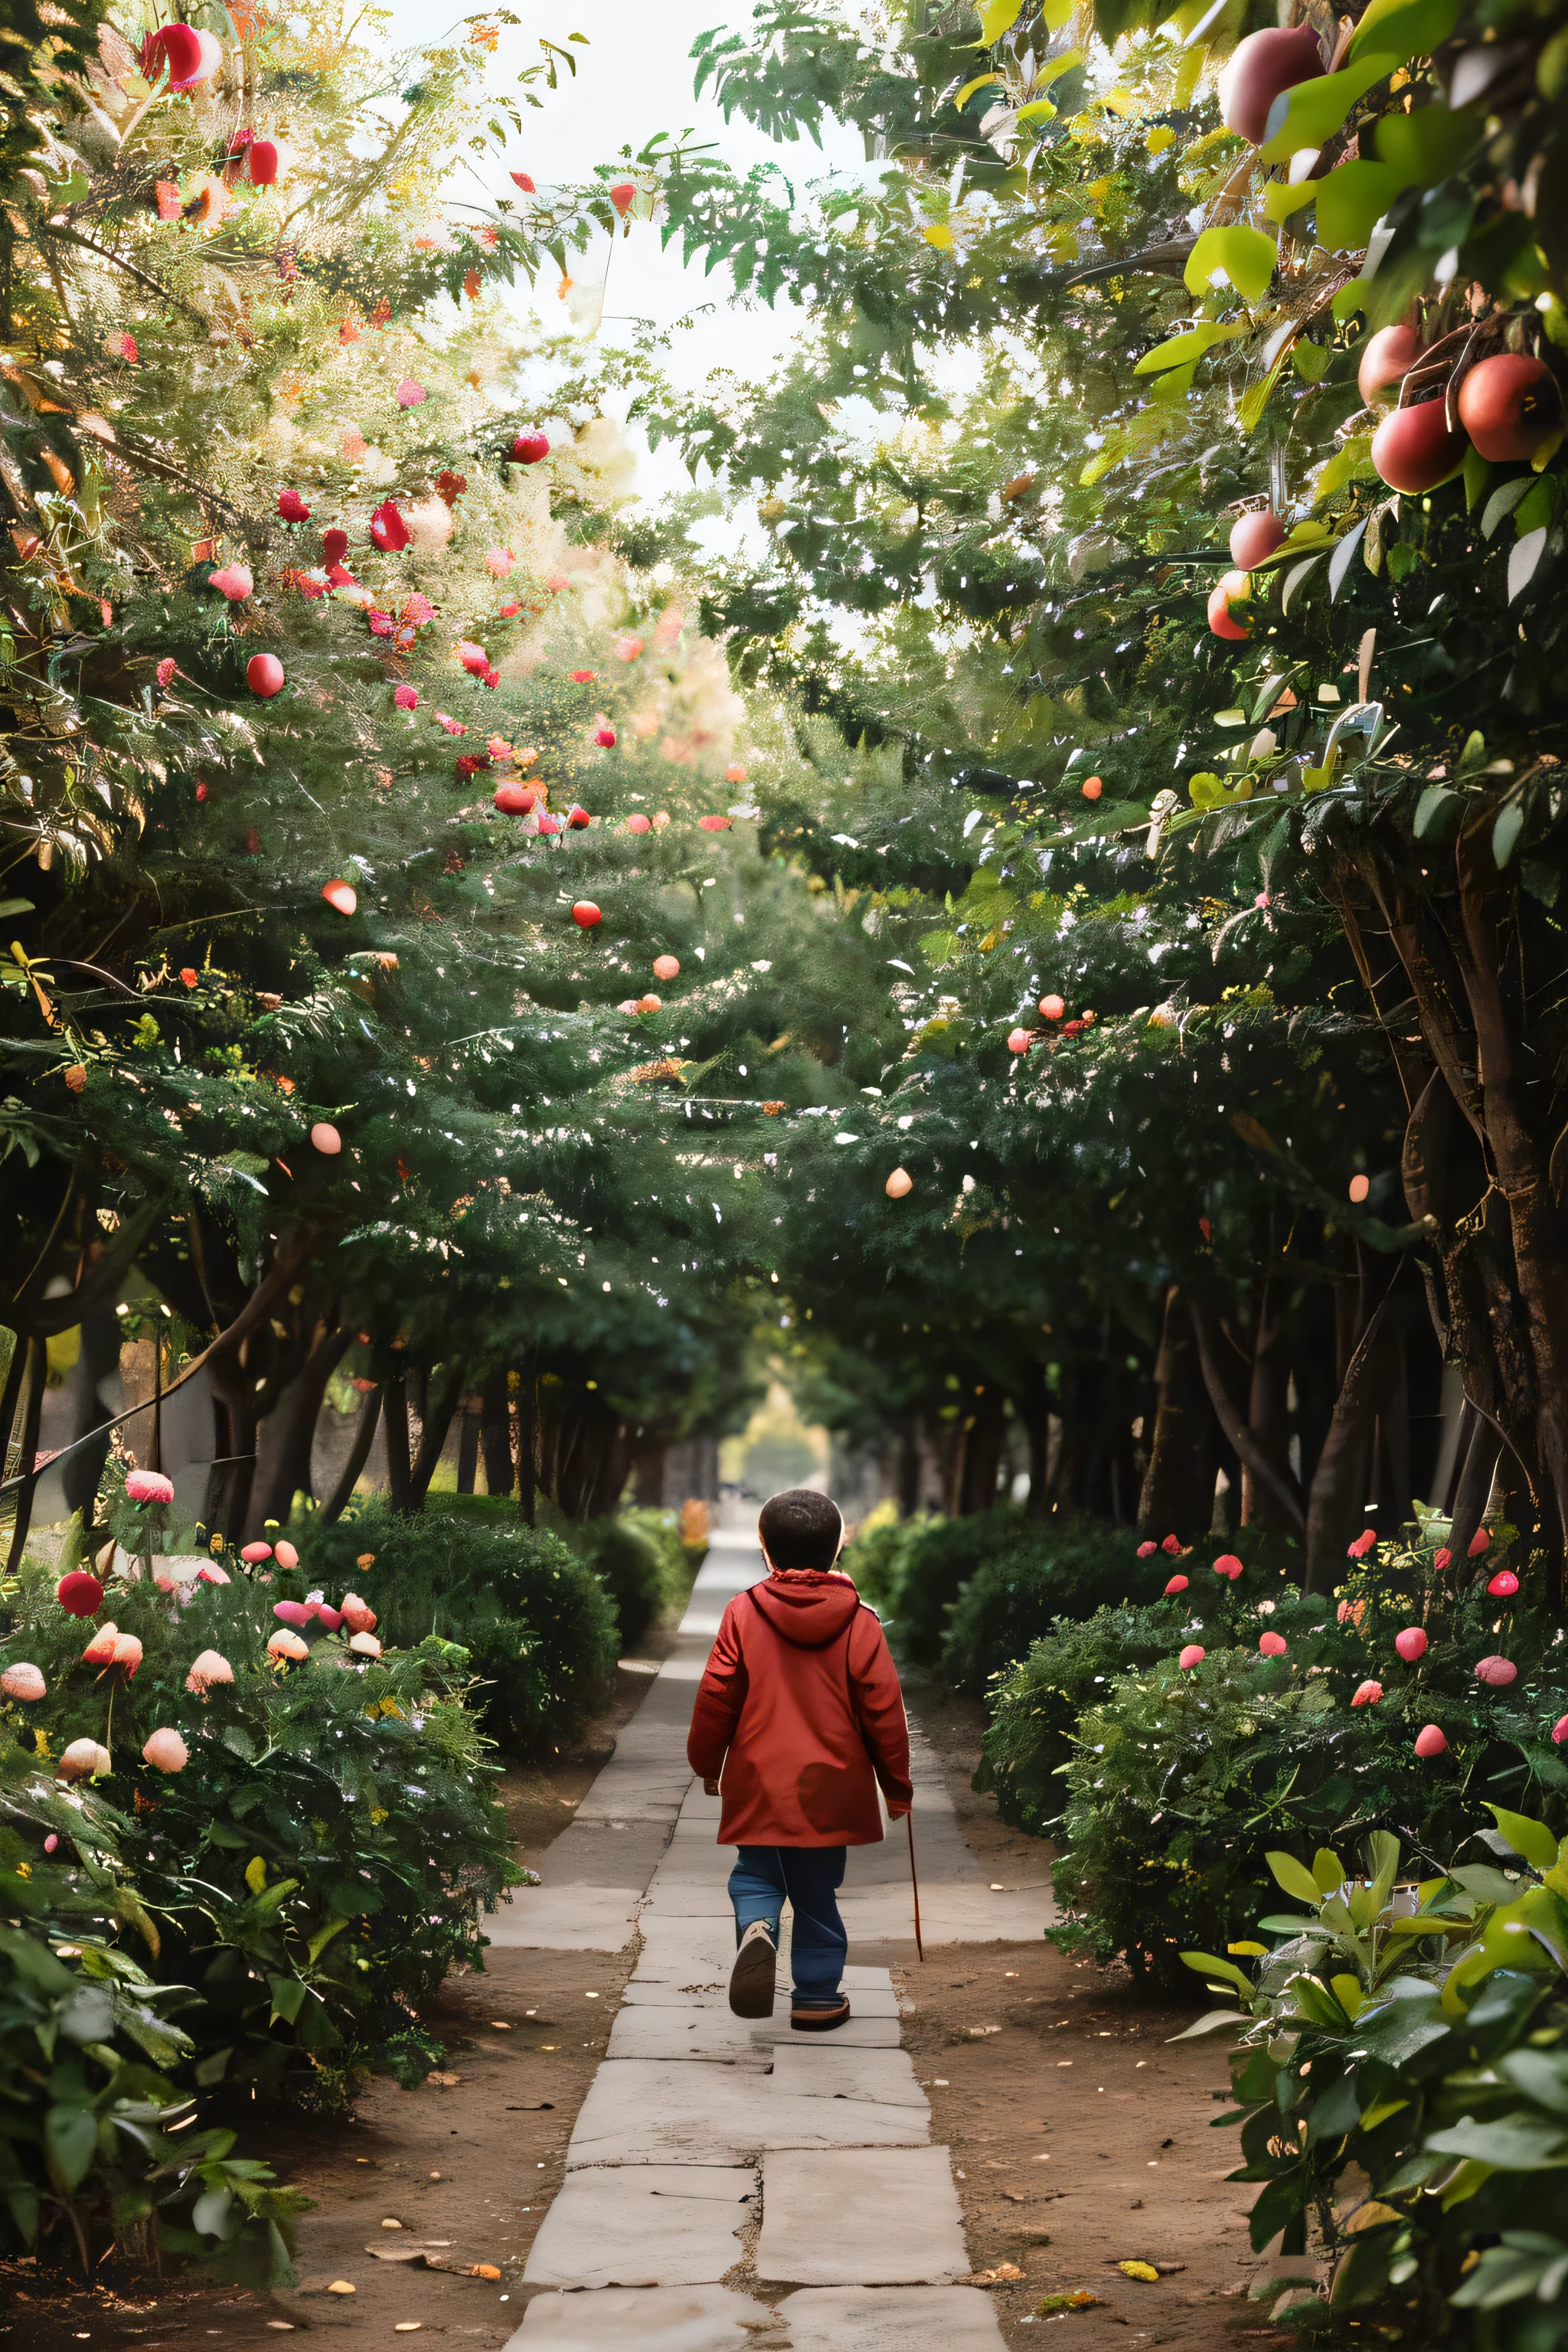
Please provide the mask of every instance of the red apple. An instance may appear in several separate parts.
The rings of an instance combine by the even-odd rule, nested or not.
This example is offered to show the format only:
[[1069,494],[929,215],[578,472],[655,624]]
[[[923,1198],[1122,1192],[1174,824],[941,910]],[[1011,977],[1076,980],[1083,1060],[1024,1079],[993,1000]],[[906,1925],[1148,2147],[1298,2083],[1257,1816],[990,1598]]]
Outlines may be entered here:
[[1243,572],[1249,572],[1276,551],[1286,537],[1285,525],[1270,509],[1241,515],[1232,528],[1229,538],[1229,549],[1233,563]]
[[249,145],[247,167],[249,182],[258,186],[271,186],[277,183],[279,165],[279,149],[274,142],[268,140],[253,140]]
[[1226,126],[1257,146],[1266,140],[1270,110],[1278,96],[1300,82],[1321,76],[1324,68],[1318,36],[1306,26],[1287,29],[1268,29],[1252,34],[1239,43],[1219,79],[1218,90],[1221,114]]
[[1231,612],[1230,598],[1234,595],[1240,598],[1247,594],[1247,574],[1233,571],[1222,576],[1211,592],[1207,605],[1208,625],[1213,634],[1228,640],[1245,640],[1250,634],[1248,627]]
[[247,667],[247,680],[250,690],[260,698],[270,698],[280,691],[285,682],[285,675],[282,665],[275,655],[259,653],[250,657]]
[[1376,405],[1390,393],[1396,394],[1404,377],[1419,361],[1424,349],[1418,331],[1408,325],[1394,325],[1375,332],[1365,344],[1358,368],[1357,383],[1363,403],[1370,406]]
[[1429,492],[1455,473],[1462,462],[1468,443],[1466,433],[1447,427],[1445,401],[1440,394],[1415,406],[1397,408],[1384,419],[1373,437],[1370,453],[1376,473],[1391,488],[1407,496]]
[[550,449],[549,438],[541,431],[519,433],[514,440],[510,453],[512,460],[526,465],[537,464],[548,456]]
[[597,926],[602,920],[601,911],[595,904],[586,901],[580,901],[574,904],[571,909],[572,918],[580,929],[586,930]]
[[1505,352],[1480,362],[1463,377],[1458,394],[1458,417],[1481,457],[1492,462],[1530,461],[1546,443],[1563,431],[1563,402],[1556,378],[1542,359],[1522,353]]

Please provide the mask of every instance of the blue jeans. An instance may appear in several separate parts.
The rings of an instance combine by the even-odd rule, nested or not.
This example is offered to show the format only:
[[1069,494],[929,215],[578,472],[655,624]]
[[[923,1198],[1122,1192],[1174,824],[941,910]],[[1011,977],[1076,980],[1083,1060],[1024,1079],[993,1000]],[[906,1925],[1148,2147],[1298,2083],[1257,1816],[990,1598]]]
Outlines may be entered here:
[[748,1926],[758,1920],[767,1921],[775,1945],[778,1941],[783,1904],[787,1895],[794,1912],[791,1957],[795,2000],[806,2005],[832,2005],[838,1998],[848,1943],[836,1897],[845,1874],[847,1848],[742,1845],[729,1878],[728,1890],[735,1910],[737,1946]]

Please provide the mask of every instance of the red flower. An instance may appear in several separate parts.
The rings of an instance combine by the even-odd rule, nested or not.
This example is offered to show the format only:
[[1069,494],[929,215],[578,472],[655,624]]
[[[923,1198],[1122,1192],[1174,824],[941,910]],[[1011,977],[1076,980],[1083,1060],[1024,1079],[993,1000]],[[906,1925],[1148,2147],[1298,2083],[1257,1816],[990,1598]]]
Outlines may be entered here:
[[376,546],[384,552],[401,552],[410,544],[410,536],[404,520],[395,501],[388,498],[372,515],[370,526],[371,536]]
[[371,633],[382,637],[390,637],[394,632],[394,624],[390,616],[374,608],[367,614],[367,621]]
[[413,711],[418,707],[419,698],[417,690],[410,685],[399,684],[395,688],[394,696],[395,708]]
[[187,967],[180,969],[179,977],[182,983],[189,990],[194,990],[199,983],[199,974],[195,969]]
[[176,664],[174,658],[165,656],[159,661],[156,667],[156,679],[160,690],[166,690],[171,683],[176,672]]
[[591,669],[581,668],[573,670],[570,674],[572,682],[581,684],[594,682],[595,675]]
[[287,488],[279,494],[278,511],[281,519],[291,523],[302,523],[309,520],[311,509],[298,491],[292,488]]

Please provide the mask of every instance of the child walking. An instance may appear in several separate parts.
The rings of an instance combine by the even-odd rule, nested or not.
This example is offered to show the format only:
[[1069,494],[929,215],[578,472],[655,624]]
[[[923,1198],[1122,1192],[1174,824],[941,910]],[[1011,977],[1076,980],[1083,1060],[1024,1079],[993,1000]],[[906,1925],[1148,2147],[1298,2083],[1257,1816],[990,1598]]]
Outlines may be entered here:
[[883,1832],[877,1791],[879,1783],[892,1818],[902,1818],[912,1807],[908,1727],[899,1679],[878,1618],[860,1600],[851,1578],[834,1570],[844,1539],[841,1516],[829,1497],[797,1487],[773,1496],[761,1510],[758,1533],[769,1575],[729,1604],[697,1694],[688,1745],[689,1761],[708,1791],[723,1797],[718,1841],[740,1849],[728,1885],[736,1919],[737,1952],[728,1991],[733,2013],[752,2019],[771,2016],[783,1903],[792,1904],[793,2029],[831,2031],[851,2015],[841,1980],[848,1944],[837,1901],[848,1845],[880,1842]]

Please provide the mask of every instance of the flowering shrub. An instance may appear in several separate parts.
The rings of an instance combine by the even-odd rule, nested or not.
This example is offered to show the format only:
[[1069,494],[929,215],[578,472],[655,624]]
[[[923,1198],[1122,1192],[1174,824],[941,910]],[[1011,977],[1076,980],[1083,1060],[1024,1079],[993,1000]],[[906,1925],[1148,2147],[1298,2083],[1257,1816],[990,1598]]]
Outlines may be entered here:
[[[1375,2336],[1409,2352],[1437,2343],[1487,2352],[1552,2352],[1568,2332],[1568,1843],[1541,1822],[1491,1804],[1492,1822],[1434,1877],[1403,1886],[1400,1840],[1383,1831],[1367,1839],[1363,1878],[1323,1848],[1309,1866],[1280,1851],[1267,1860],[1294,1909],[1258,1923],[1282,1943],[1232,1946],[1258,1961],[1255,1977],[1209,1953],[1184,1955],[1215,1991],[1237,1994],[1245,2030],[1229,2061],[1238,2109],[1216,2122],[1242,2126],[1243,2168],[1230,2178],[1260,2184],[1249,2224],[1257,2250],[1279,2236],[1282,2252],[1252,2291],[1277,2320],[1321,2343]],[[1229,2006],[1198,2021],[1194,2034],[1237,2022]]]
[[[1387,1549],[1363,1560],[1332,1601],[1280,1584],[1258,1604],[1241,1582],[1197,1600],[1154,1661],[1142,1622],[1104,1626],[1107,1658],[1121,1640],[1128,1651],[1071,1734],[1072,1756],[1058,1762],[1067,1705],[1086,1693],[1087,1663],[1072,1651],[1056,1699],[1048,1697],[1056,1643],[1044,1643],[1003,1687],[987,1762],[1059,1841],[1055,1889],[1071,1915],[1057,1939],[1125,1957],[1134,1971],[1177,1982],[1183,1945],[1215,1947],[1242,1933],[1266,1891],[1264,1847],[1286,1839],[1325,1844],[1377,1827],[1397,1829],[1430,1854],[1446,1854],[1487,1821],[1484,1801],[1568,1788],[1568,1772],[1551,1734],[1568,1705],[1568,1675],[1546,1613],[1492,1594],[1479,1580],[1459,1591],[1425,1551]],[[1503,1647],[1515,1674],[1500,1684],[1476,1669]],[[1065,1794],[1053,1822],[1044,1784],[1053,1768]],[[1205,1654],[1186,1672],[1177,1664],[1177,1635]],[[1284,1640],[1283,1653],[1267,1656],[1258,1645],[1268,1633]]]
[[415,2009],[455,1964],[479,1965],[481,1907],[519,1879],[466,1696],[470,1681],[465,1651],[438,1636],[376,1657],[351,1646],[372,1637],[310,1617],[297,1664],[269,1649],[279,1629],[272,1587],[236,1571],[227,1581],[163,1591],[148,1580],[116,1580],[100,1612],[139,1646],[136,1665],[82,1664],[102,1639],[58,1606],[51,1578],[29,1578],[17,1596],[0,1662],[28,1661],[42,1670],[47,1696],[11,1709],[16,1736],[44,1763],[84,1740],[108,1752],[101,1782],[127,1822],[120,1851],[141,1907],[156,1923],[158,1979],[191,1987],[199,1998],[182,2021],[191,2039],[190,2079],[200,2088],[224,2081],[331,2104],[368,2069],[417,2080],[439,2050]]

